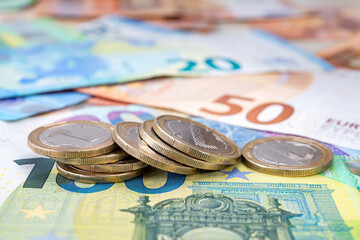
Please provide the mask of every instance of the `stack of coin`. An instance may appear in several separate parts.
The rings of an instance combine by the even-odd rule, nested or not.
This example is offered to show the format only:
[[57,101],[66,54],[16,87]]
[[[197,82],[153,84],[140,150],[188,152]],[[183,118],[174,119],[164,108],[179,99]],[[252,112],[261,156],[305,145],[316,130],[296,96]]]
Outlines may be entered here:
[[123,122],[117,124],[113,133],[113,137],[116,143],[126,152],[130,155],[153,167],[167,171],[186,175],[196,173],[198,169],[213,170],[217,170],[221,169],[225,166],[237,163],[241,155],[241,150],[234,142],[222,134],[206,126],[186,118],[168,115],[158,116],[155,120],[148,120],[142,124],[134,122]]
[[270,137],[258,139],[250,142],[244,146],[243,150],[244,164],[260,172],[276,175],[292,177],[300,177],[314,175],[322,172],[326,170],[332,165],[333,153],[330,148],[316,141],[305,138],[288,136],[279,136],[277,137]]
[[[29,147],[36,153],[53,158],[59,173],[67,178],[81,182],[94,183],[121,182],[138,176],[145,172],[148,165],[162,170],[185,175],[196,173],[199,169],[208,170],[218,170],[238,162],[241,155],[241,150],[234,142],[222,134],[206,126],[186,118],[168,115],[162,115],[153,120],[148,120],[143,123],[129,122],[121,122],[115,126],[105,123],[93,121],[66,121],[43,126],[31,132],[28,138]],[[313,175],[324,171],[332,165],[333,153],[329,148],[318,142],[306,138],[283,136],[258,139],[248,143],[243,149],[245,165],[258,171],[269,174],[285,176],[304,176]]]
[[122,182],[140,175],[145,171],[147,164],[130,157],[126,152],[119,148],[112,138],[112,133],[114,129],[113,125],[105,123],[93,121],[65,121],[44,126],[32,131],[28,137],[28,145],[36,153],[53,158],[56,162],[56,166],[60,174],[67,178],[81,182],[92,183]]

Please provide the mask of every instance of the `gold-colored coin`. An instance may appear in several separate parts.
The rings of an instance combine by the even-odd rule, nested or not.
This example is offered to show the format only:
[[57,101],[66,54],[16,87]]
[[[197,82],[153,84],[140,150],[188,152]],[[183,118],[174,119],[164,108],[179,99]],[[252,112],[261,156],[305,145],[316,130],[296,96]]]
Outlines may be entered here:
[[182,117],[167,115],[156,117],[153,128],[155,132],[163,141],[182,152],[199,159],[217,164],[230,165],[237,163],[239,161],[241,154],[241,150],[233,141],[217,131],[197,122]]
[[145,172],[145,168],[144,168],[134,171],[119,173],[96,173],[83,170],[77,168],[73,166],[68,164],[56,163],[57,171],[58,169],[59,174],[66,178],[76,181],[86,183],[101,183],[122,182],[136,177],[144,173]]
[[124,159],[111,164],[91,165],[73,165],[77,168],[84,170],[93,172],[112,173],[116,173],[132,171],[147,167],[148,165],[145,163],[136,159],[132,158],[128,159]]
[[153,150],[141,139],[139,135],[139,130],[142,124],[134,122],[121,122],[116,125],[113,133],[113,137],[117,144],[129,154],[151,166],[167,171],[185,175],[190,174],[197,172],[197,169],[179,163],[165,157],[157,153]]
[[186,165],[197,168],[201,169],[210,170],[218,170],[223,168],[223,165],[204,161],[199,159],[194,158],[181,152],[174,148],[173,148],[166,143],[161,140],[155,133],[152,127],[153,127],[154,120],[149,120],[144,122],[141,126],[139,133],[141,138],[153,149],[159,153],[171,159]]
[[40,127],[31,132],[28,137],[28,145],[34,152],[45,156],[57,158],[82,158],[102,155],[113,151],[117,146],[112,137],[113,125],[106,123],[94,121],[65,121],[51,124]]
[[104,155],[92,157],[84,158],[63,158],[65,159],[59,158],[52,158],[56,161],[64,164],[81,165],[91,165],[104,164],[113,163],[126,158],[129,156],[126,152],[121,149],[119,149],[112,152],[108,153]]
[[330,148],[316,141],[300,137],[282,136],[277,137],[270,137],[258,139],[250,142],[244,146],[243,150],[244,164],[255,170],[268,174],[292,177],[298,177],[314,175],[322,172],[326,170],[332,165],[333,153]]

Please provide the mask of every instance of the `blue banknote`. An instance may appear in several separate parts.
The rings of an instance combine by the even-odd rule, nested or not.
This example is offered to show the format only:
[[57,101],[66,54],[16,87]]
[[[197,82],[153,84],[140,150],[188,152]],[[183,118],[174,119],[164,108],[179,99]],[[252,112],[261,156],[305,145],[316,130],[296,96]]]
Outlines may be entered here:
[[89,95],[75,92],[62,92],[60,93],[53,93],[37,95],[15,98],[0,100],[0,120],[9,121],[13,121],[18,120],[35,115],[42,113],[51,111],[63,108],[79,103],[89,98]]

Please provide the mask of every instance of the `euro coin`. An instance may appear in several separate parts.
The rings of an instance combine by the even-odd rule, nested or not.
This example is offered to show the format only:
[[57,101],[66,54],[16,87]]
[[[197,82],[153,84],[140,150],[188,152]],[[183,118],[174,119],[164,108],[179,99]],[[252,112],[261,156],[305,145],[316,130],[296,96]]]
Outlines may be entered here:
[[57,158],[80,158],[97,156],[106,154],[118,147],[112,138],[113,125],[106,123],[94,121],[64,121],[47,125],[46,125],[36,129],[29,134],[28,139],[28,145],[34,152],[45,156]]
[[58,169],[59,174],[68,179],[80,182],[87,183],[101,183],[122,182],[136,177],[139,176],[145,172],[145,168],[144,168],[134,171],[119,173],[96,173],[79,169],[73,166],[68,164],[56,163],[57,171]]
[[241,155],[241,150],[233,141],[217,131],[197,122],[181,117],[168,115],[164,115],[156,118],[154,122],[154,131],[161,139],[178,150],[198,159],[218,164],[231,165],[237,163]]
[[142,124],[134,122],[121,122],[116,125],[113,133],[113,137],[116,142],[122,149],[132,156],[147,164],[156,168],[161,169],[166,171],[185,175],[190,174],[197,172],[197,169],[176,162],[161,155],[157,153],[153,150],[141,139],[139,135],[139,130]]
[[128,158],[130,159],[124,159],[111,164],[91,165],[73,165],[77,168],[84,170],[93,172],[112,173],[116,173],[132,171],[147,167],[148,165],[143,162],[133,158]]
[[89,165],[104,164],[113,163],[126,158],[129,156],[126,152],[121,149],[119,149],[112,152],[108,153],[104,155],[92,157],[82,158],[63,158],[65,159],[59,158],[52,158],[56,161],[64,164],[83,165]]
[[142,124],[139,132],[141,137],[146,143],[149,146],[157,152],[171,159],[183,164],[193,167],[201,169],[210,170],[218,170],[223,168],[223,165],[204,161],[199,159],[194,158],[181,152],[174,148],[173,148],[166,143],[161,140],[155,133],[152,127],[153,127],[154,120],[148,120]]
[[333,152],[326,146],[316,141],[300,137],[284,136],[277,137],[272,137],[257,139],[246,144],[243,149],[244,164],[255,170],[268,174],[293,177],[297,177],[314,175],[322,172],[326,170],[331,166],[333,157]]

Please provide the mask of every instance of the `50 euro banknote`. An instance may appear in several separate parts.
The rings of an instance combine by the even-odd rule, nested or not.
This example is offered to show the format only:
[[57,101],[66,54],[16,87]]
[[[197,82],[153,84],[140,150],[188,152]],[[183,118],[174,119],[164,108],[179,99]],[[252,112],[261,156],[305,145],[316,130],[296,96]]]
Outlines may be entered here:
[[[0,147],[2,154],[2,165],[0,169],[0,237],[6,239],[32,239],[36,238],[59,239],[180,239],[226,239],[258,238],[263,239],[300,239],[309,238],[327,239],[331,237],[346,239],[357,239],[360,235],[360,208],[359,177],[350,173],[344,162],[349,157],[358,157],[360,152],[329,145],[335,155],[332,167],[324,173],[308,177],[296,178],[273,176],[260,173],[248,168],[240,162],[221,171],[205,172],[188,176],[152,170],[141,176],[123,183],[93,184],[82,184],[64,178],[53,168],[54,161],[31,152],[26,143],[26,138],[29,132],[38,126],[55,121],[76,119],[102,121],[114,124],[123,121],[144,121],[168,112],[140,106],[90,107],[63,111],[20,121],[15,123],[0,123],[1,130]],[[200,118],[195,120],[214,128],[230,138],[241,147],[251,140],[274,135],[273,133],[252,130]]]
[[82,92],[108,99],[176,110],[189,114],[208,118],[230,124],[256,129],[300,135],[350,148],[360,149],[360,121],[359,108],[356,103],[360,101],[359,94],[359,73],[351,70],[337,70],[330,72],[279,74],[251,75],[240,75],[224,77],[194,78],[174,78],[158,79],[128,84],[79,89]]

